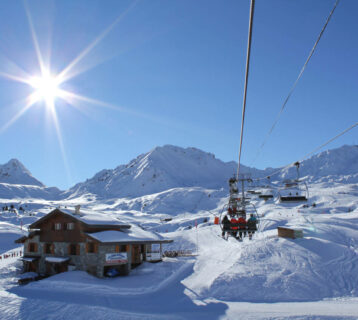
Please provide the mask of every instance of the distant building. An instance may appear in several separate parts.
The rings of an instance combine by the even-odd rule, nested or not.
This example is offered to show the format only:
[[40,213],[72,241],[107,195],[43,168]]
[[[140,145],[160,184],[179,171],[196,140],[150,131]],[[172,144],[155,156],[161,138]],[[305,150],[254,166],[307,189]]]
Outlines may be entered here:
[[117,219],[101,214],[80,210],[78,206],[75,211],[60,209],[55,209],[29,226],[29,234],[15,241],[24,244],[23,268],[24,272],[36,272],[40,274],[49,275],[72,270],[82,270],[102,278],[109,272],[117,272],[123,275],[129,274],[130,270],[145,261],[160,261],[162,257],[162,244],[173,242],[164,238],[158,234],[144,230],[138,226],[122,223]]

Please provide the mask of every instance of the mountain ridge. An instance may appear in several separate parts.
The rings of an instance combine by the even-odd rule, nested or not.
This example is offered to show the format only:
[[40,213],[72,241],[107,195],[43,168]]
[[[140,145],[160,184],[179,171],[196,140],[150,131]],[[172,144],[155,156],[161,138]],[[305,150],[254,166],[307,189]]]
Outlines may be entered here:
[[[201,187],[205,189],[227,189],[227,179],[235,174],[237,167],[237,163],[233,161],[225,162],[217,158],[213,154],[193,147],[183,148],[171,145],[157,146],[146,153],[141,154],[126,164],[119,165],[113,169],[103,169],[84,182],[80,182],[63,192],[56,188],[48,188],[38,180],[32,176],[29,170],[17,159],[12,159],[4,165],[0,165],[0,198],[11,198],[11,196],[29,197],[60,198],[74,198],[87,194],[93,194],[101,198],[133,198],[177,188]],[[358,145],[344,145],[338,148],[327,150],[315,155],[308,159],[301,162],[300,169],[300,177],[304,177],[308,181],[324,182],[333,181],[348,183],[358,183]],[[250,173],[252,178],[263,178],[281,169],[271,168],[262,169],[251,168],[241,165],[242,173]],[[282,181],[286,179],[293,179],[297,177],[296,168],[292,166],[283,169],[271,177],[271,181]]]

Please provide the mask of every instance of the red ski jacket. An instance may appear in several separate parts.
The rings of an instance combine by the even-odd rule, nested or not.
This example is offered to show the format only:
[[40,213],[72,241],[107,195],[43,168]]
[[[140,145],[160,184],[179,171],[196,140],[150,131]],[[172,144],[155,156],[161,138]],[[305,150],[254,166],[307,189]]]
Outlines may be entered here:
[[240,229],[245,229],[246,227],[246,220],[242,217],[241,216],[238,220],[238,222],[240,225]]
[[231,224],[233,224],[231,227],[232,230],[237,230],[238,228],[237,223],[238,225],[239,221],[237,219],[233,218],[230,220]]

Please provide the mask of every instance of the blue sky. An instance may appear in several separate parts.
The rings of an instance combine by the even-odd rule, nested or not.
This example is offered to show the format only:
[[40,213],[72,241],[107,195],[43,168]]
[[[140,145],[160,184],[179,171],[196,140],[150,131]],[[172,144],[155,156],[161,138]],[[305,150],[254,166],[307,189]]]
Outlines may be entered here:
[[[27,84],[0,77],[0,142],[1,148],[0,163],[5,163],[11,158],[17,158],[40,180],[47,185],[65,189],[92,176],[101,169],[115,167],[159,145],[170,144],[186,147],[193,146],[212,153],[224,161],[237,160],[238,154],[249,8],[249,0],[235,0],[119,1],[80,0],[72,1],[8,1],[0,1],[0,72],[21,76],[20,69],[31,75],[40,75],[40,69],[26,11],[30,13],[44,63],[55,75],[65,68],[117,19],[109,32],[70,70],[77,75],[61,84],[61,89],[96,100],[89,101],[77,100],[74,106],[58,98],[54,102],[63,145],[62,152],[53,118],[44,101],[37,101],[9,127],[8,122],[27,104],[24,100],[34,89]],[[358,9],[358,2],[354,0],[341,0],[319,45],[272,135],[258,158],[253,162],[258,149],[270,128],[307,57],[335,1],[331,0],[256,0],[252,50],[242,162],[259,168],[282,166],[297,160],[358,120],[358,79],[358,21],[355,14]],[[358,144],[358,133],[356,128],[327,147],[332,148],[345,144]]]

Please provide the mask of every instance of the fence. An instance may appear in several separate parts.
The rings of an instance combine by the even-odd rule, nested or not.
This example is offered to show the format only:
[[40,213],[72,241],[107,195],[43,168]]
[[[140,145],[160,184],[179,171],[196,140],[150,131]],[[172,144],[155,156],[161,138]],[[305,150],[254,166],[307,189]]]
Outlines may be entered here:
[[165,257],[169,257],[192,256],[194,255],[192,251],[190,250],[167,250],[169,251],[164,251],[163,256]]

